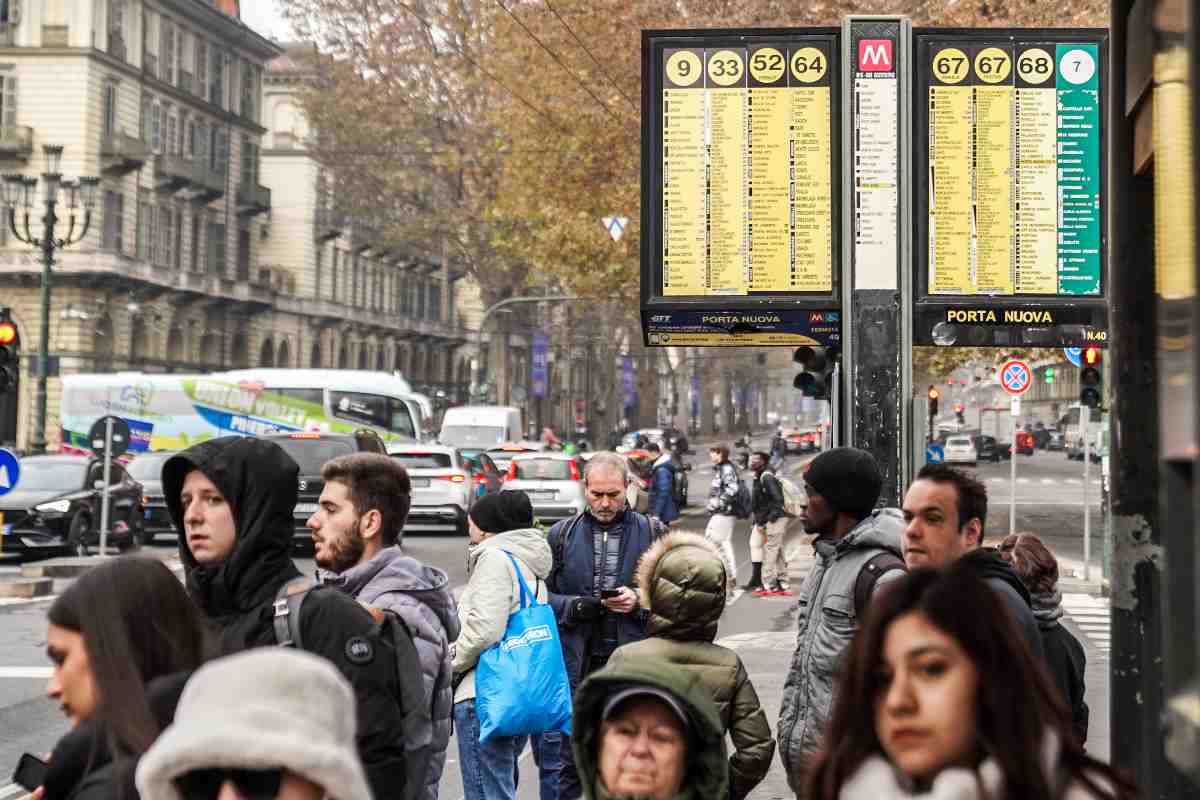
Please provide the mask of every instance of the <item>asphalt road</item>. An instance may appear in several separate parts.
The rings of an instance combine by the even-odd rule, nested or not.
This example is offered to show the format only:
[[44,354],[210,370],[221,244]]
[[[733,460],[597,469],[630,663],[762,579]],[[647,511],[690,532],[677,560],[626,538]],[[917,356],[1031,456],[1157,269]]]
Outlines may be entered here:
[[[21,752],[48,753],[67,726],[55,705],[43,696],[49,668],[44,651],[47,598],[30,603],[0,604],[0,732],[0,787],[5,783]],[[1070,481],[1082,478],[1082,465],[1058,453],[1039,453],[1032,457],[1018,457],[1018,530],[1031,530],[1043,535],[1061,557],[1082,560],[1082,485]],[[756,671],[753,659],[782,657],[791,646],[795,603],[791,598],[759,598],[739,593],[722,620],[718,638],[741,651],[753,675]],[[446,570],[457,595],[466,582],[466,541],[452,536],[407,534],[404,545],[408,554]],[[992,504],[987,532],[990,538],[1007,533],[1008,462],[979,466],[978,473],[990,490]],[[701,532],[707,518],[702,511],[712,473],[702,450],[689,458],[694,465],[689,486],[692,503],[680,525],[685,529]],[[456,745],[452,742],[440,797],[458,800],[462,795]],[[735,530],[735,549],[739,566],[739,584],[749,575],[748,524],[741,521]],[[521,798],[536,798],[536,775],[527,749],[522,761]],[[812,552],[805,545],[798,525],[793,524],[787,545],[795,554]],[[1103,525],[1097,499],[1093,521],[1094,557],[1098,562]],[[764,681],[781,683],[784,676],[775,674],[784,661],[758,664]],[[297,559],[298,567],[311,574],[314,563],[308,559]],[[777,787],[783,779],[777,763],[769,783]],[[168,558],[170,546],[164,542],[151,551]],[[776,791],[756,791],[754,797],[774,797]],[[15,567],[0,566],[0,580]],[[767,712],[772,720],[779,709],[772,707]],[[770,683],[759,692],[778,690]],[[789,461],[793,466],[802,460],[794,457]]]

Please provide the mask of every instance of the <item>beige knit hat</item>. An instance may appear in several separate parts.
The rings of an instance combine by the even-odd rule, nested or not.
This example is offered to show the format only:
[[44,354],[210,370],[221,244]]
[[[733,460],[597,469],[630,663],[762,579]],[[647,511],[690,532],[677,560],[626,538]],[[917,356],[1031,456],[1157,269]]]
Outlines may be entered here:
[[315,783],[333,800],[371,800],[371,794],[356,749],[356,700],[350,685],[330,662],[302,651],[266,646],[217,660],[199,669],[184,688],[173,722],[141,759],[136,771],[136,782],[142,800],[184,800],[173,779],[193,770],[217,767],[259,769],[282,767]]

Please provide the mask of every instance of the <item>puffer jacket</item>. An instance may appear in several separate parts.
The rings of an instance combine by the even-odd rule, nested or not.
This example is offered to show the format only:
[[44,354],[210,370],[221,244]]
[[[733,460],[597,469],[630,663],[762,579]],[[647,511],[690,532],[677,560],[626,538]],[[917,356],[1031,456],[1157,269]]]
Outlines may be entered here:
[[539,602],[547,602],[548,590],[545,581],[551,570],[553,558],[544,534],[539,529],[518,529],[489,537],[472,549],[468,557],[469,580],[457,606],[460,632],[453,648],[452,665],[454,673],[463,677],[454,693],[455,704],[475,698],[475,668],[482,653],[503,638],[509,618],[520,607],[520,589],[512,564],[504,552],[511,553],[520,565],[526,584],[535,592]]
[[459,635],[460,628],[455,601],[449,590],[446,573],[406,555],[397,547],[387,547],[371,559],[325,581],[365,604],[396,613],[410,629],[420,659],[426,699],[432,704],[431,762],[426,777],[426,787],[420,795],[428,800],[436,800],[452,728],[453,698],[450,645]]
[[710,494],[706,509],[712,514],[730,516],[734,516],[734,504],[740,488],[740,481],[737,469],[732,462],[727,460],[714,467],[714,475],[710,485]]
[[[854,603],[854,589],[860,571],[871,558],[884,551],[889,551],[902,558],[903,517],[898,509],[890,508],[874,511],[841,539],[834,542],[820,537],[815,543],[817,559],[804,581],[799,597],[797,645],[785,683],[777,734],[780,752],[791,788],[799,795],[806,758],[820,747],[822,735],[833,704],[833,693],[840,658],[851,642],[859,626]],[[905,574],[897,568],[883,574],[877,580],[875,590]]]
[[586,800],[612,800],[599,779],[598,755],[602,712],[607,698],[618,689],[634,685],[650,686],[667,692],[679,702],[689,719],[692,732],[687,745],[683,787],[672,800],[722,800],[729,796],[729,791],[724,730],[706,686],[697,674],[680,670],[663,662],[639,662],[617,667],[611,664],[589,676],[576,693],[572,726],[572,749]]
[[672,522],[680,517],[675,495],[675,484],[678,467],[668,452],[659,457],[654,463],[652,469],[648,513],[666,523]]
[[643,556],[636,574],[641,605],[649,611],[648,631],[651,638],[620,647],[608,662],[614,669],[649,661],[664,662],[697,676],[709,697],[713,699],[724,731],[729,732],[735,751],[729,760],[730,798],[742,800],[769,772],[776,746],[757,694],[737,653],[713,643],[726,602],[725,569],[718,549],[707,538],[693,533],[672,532],[657,541]]

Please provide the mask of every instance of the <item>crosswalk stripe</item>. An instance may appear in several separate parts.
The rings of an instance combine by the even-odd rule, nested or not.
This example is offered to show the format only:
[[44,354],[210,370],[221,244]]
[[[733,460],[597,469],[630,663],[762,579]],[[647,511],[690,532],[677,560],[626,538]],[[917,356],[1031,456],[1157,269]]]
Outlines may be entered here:
[[51,677],[53,673],[53,667],[47,666],[36,666],[34,667],[0,667],[0,678],[16,678],[45,679]]
[[0,787],[0,800],[15,800],[31,795],[24,787],[14,783],[11,783]]

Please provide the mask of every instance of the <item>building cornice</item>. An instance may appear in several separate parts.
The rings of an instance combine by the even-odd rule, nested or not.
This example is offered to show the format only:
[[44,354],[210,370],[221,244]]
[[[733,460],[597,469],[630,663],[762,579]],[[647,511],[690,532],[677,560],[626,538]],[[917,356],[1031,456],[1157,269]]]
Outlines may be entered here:
[[221,42],[228,46],[241,45],[260,55],[266,61],[282,55],[284,51],[280,45],[258,33],[241,21],[199,0],[157,0],[159,5],[179,14],[204,27],[206,31],[224,35],[229,41]]

